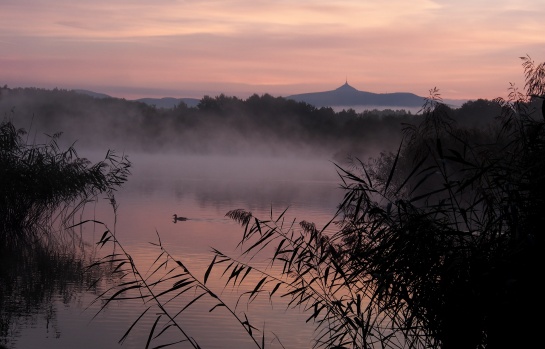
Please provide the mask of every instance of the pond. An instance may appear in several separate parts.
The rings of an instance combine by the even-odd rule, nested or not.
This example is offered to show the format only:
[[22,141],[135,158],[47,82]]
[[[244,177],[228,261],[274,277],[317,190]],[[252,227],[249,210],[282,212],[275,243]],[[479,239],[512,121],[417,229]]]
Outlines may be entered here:
[[[237,223],[225,216],[228,211],[239,208],[251,211],[256,217],[266,218],[280,215],[286,208],[285,221],[311,221],[320,229],[332,218],[344,194],[334,164],[326,159],[302,158],[215,156],[147,155],[138,154],[129,156],[134,166],[128,182],[116,194],[117,209],[116,214],[106,199],[87,205],[80,219],[97,219],[111,229],[143,273],[147,272],[159,253],[157,247],[149,243],[158,243],[158,238],[171,255],[179,259],[199,278],[203,277],[213,256],[210,249],[215,248],[234,256],[241,254],[237,246],[244,229]],[[146,308],[141,300],[113,301],[103,308],[104,301],[92,302],[109,286],[104,284],[88,289],[89,283],[79,278],[68,278],[67,285],[55,288],[43,303],[26,306],[26,310],[12,316],[8,328],[4,328],[6,346],[10,348],[145,348],[155,316],[144,317],[121,344],[119,342],[131,325]],[[262,297],[248,305],[242,300],[236,308],[238,314],[246,313],[252,324],[265,333],[266,348],[312,348],[314,333],[314,324],[305,322],[309,315],[298,309],[288,309],[286,300]],[[203,348],[257,348],[240,325],[228,312],[221,309],[210,310],[215,304],[203,302],[180,318],[181,327]],[[214,274],[208,283],[221,297],[235,305],[240,294],[236,287],[226,286],[220,274]],[[105,228],[98,224],[86,223],[80,227],[79,232],[91,247],[99,240]],[[150,347],[158,346],[162,343],[185,339],[176,331],[170,331],[151,343]],[[190,348],[189,342],[181,342],[168,348]],[[173,221],[173,214],[186,217],[186,221]],[[4,318],[9,309],[2,309]],[[92,159],[94,155],[83,155]]]

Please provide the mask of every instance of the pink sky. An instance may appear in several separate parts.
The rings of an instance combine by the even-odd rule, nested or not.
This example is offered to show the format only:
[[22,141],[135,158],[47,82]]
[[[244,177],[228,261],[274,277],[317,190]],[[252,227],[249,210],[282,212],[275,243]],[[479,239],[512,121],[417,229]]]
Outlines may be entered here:
[[201,97],[205,94],[215,96],[221,93],[244,98],[253,93],[269,93],[276,96],[331,90],[343,84],[346,80],[357,89],[376,93],[409,92],[426,97],[430,89],[437,87],[444,99],[467,99],[505,97],[510,82],[523,89],[523,71],[519,57],[528,54],[537,63],[545,61],[545,0],[476,0],[468,1],[392,0],[388,1],[342,0],[337,1],[281,0],[270,1],[142,0],[0,0],[0,84],[12,87],[35,87],[91,90],[129,99],[145,97]]

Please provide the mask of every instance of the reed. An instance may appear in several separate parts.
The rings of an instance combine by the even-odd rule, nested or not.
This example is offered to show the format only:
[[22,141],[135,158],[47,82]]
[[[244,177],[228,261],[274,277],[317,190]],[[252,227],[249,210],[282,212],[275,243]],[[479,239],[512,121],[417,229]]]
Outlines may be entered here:
[[0,239],[3,248],[12,248],[22,245],[31,245],[38,241],[53,240],[60,237],[50,233],[55,223],[66,227],[77,212],[88,202],[102,193],[113,194],[117,187],[126,181],[131,164],[125,155],[120,156],[109,150],[104,159],[95,164],[84,158],[80,158],[72,145],[66,150],[61,150],[57,144],[60,133],[52,135],[46,144],[28,144],[23,137],[26,133],[24,129],[17,129],[11,121],[1,121],[0,128]]
[[[206,271],[202,280],[198,277],[179,259],[169,253],[162,243],[158,233],[158,243],[150,243],[158,249],[159,254],[147,272],[142,272],[131,256],[117,237],[115,232],[99,221],[83,221],[77,225],[92,223],[104,226],[105,232],[97,243],[101,247],[107,247],[111,252],[88,266],[88,270],[105,269],[111,270],[118,282],[112,285],[96,297],[95,302],[102,302],[99,312],[95,316],[106,309],[109,303],[114,301],[133,300],[141,300],[144,309],[119,340],[119,345],[123,343],[132,332],[136,330],[137,326],[145,316],[154,316],[153,325],[149,330],[145,348],[160,348],[183,343],[189,347],[200,348],[199,340],[187,330],[185,324],[192,320],[185,315],[200,303],[207,307],[209,312],[223,310],[227,311],[240,326],[240,329],[246,333],[257,348],[265,348],[265,334],[251,323],[246,313],[240,314],[235,306],[230,305],[222,300],[207,284],[211,268]],[[163,338],[174,331],[177,333],[173,340]],[[102,280],[98,278],[94,283],[98,283]],[[101,277],[108,276],[102,273]]]

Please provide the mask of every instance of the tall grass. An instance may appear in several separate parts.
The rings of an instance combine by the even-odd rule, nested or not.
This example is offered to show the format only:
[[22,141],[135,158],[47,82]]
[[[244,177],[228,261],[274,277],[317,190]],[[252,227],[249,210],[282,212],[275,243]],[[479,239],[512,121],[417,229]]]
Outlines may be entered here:
[[128,178],[130,165],[126,155],[119,156],[108,150],[104,160],[94,164],[84,158],[80,158],[73,147],[61,151],[57,144],[58,134],[51,136],[47,144],[28,144],[23,136],[26,132],[22,129],[17,129],[11,121],[1,121],[0,130],[0,245],[12,248],[22,245],[31,245],[37,241],[58,238],[51,234],[51,227],[56,223],[64,227],[79,209],[102,193],[111,194]]

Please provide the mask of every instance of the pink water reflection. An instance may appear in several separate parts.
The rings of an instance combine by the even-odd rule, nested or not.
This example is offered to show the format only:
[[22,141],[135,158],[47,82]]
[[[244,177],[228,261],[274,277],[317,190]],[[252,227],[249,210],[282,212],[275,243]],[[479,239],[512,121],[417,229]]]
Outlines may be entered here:
[[[262,160],[246,163],[247,159],[174,158],[171,166],[165,166],[165,158],[135,158],[133,175],[128,184],[116,194],[118,209],[116,218],[106,200],[86,210],[87,217],[102,220],[111,229],[115,227],[116,235],[136,262],[141,271],[146,272],[157,257],[159,251],[148,242],[157,242],[157,233],[170,253],[183,261],[195,275],[202,277],[213,256],[210,252],[212,247],[234,255],[243,230],[238,224],[225,217],[227,211],[238,208],[249,210],[261,218],[279,214],[287,207],[286,220],[305,220],[315,222],[319,227],[330,220],[342,196],[333,164],[324,160]],[[17,348],[74,348],[76,343],[78,348],[118,348],[117,342],[144,308],[136,301],[111,304],[106,311],[91,321],[100,304],[84,309],[95,296],[88,293],[81,295],[78,304],[57,304],[57,320],[60,336],[52,335],[47,324],[39,324],[23,331],[17,342]],[[249,308],[242,306],[238,310],[247,312],[255,327],[265,328],[268,348],[282,348],[273,333],[278,336],[286,348],[311,348],[314,326],[304,323],[308,315],[295,310],[286,310],[286,304],[276,299],[272,305],[265,296],[252,303]],[[223,310],[207,311],[214,305],[211,301],[192,308],[180,321],[203,348],[256,348],[237,323]],[[154,318],[144,320],[123,345],[128,348],[144,347]],[[210,278],[210,286],[228,302],[236,304],[238,293],[225,286],[217,274]],[[87,224],[81,230],[90,241],[97,241],[104,230],[101,226]],[[173,223],[173,213],[189,218],[187,221]],[[163,336],[165,340],[180,338],[179,333],[174,332]],[[186,342],[172,348],[191,348]]]

